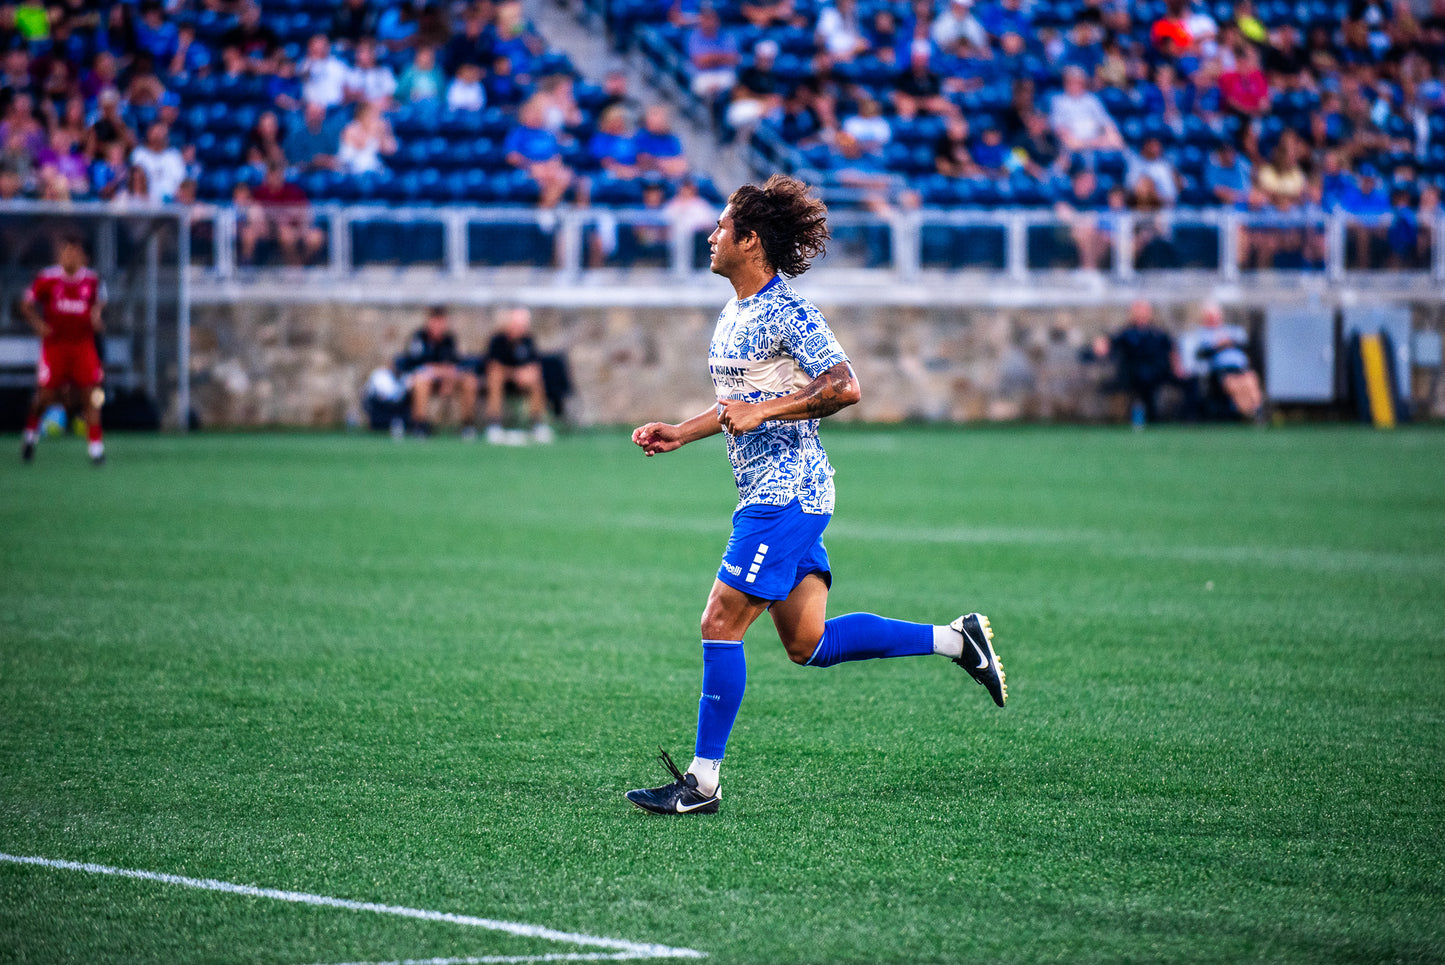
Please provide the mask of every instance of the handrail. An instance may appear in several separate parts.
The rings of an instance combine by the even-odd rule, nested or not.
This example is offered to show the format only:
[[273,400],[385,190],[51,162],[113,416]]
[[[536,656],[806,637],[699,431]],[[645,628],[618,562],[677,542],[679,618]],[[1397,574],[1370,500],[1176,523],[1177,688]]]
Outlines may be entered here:
[[[1422,227],[1431,232],[1429,265],[1415,269],[1363,268],[1347,263],[1352,229],[1382,229],[1389,222],[1320,211],[1287,215],[1214,208],[1177,208],[1149,215],[1126,211],[1085,212],[1079,217],[1107,236],[1108,264],[1104,272],[1121,281],[1174,270],[1231,283],[1257,270],[1243,263],[1251,233],[1288,236],[1290,244],[1308,234],[1309,266],[1269,271],[1318,277],[1333,285],[1360,275],[1422,277],[1445,283],[1445,213]],[[400,206],[324,203],[311,206],[311,215],[329,236],[323,263],[309,270],[343,278],[375,261],[357,247],[381,226],[411,226],[427,233],[429,252],[397,251],[394,264],[434,267],[455,279],[483,273],[496,264],[473,250],[487,228],[507,227],[506,238],[529,231],[536,241],[534,256],[507,263],[553,273],[562,281],[582,279],[596,266],[598,238],[611,238],[633,226],[656,228],[661,212],[639,208],[561,208],[549,211],[517,206]],[[896,208],[885,216],[835,203],[829,217],[835,236],[833,261],[903,282],[925,271],[969,270],[1021,283],[1058,268],[1042,262],[1034,249],[1040,240],[1068,247],[1071,219],[1045,208],[966,209]],[[267,271],[267,266],[246,266],[238,258],[243,216],[229,205],[117,205],[98,202],[17,201],[0,204],[0,217],[63,218],[70,215],[186,221],[192,231],[193,268],[203,278],[228,279]],[[1201,229],[1214,235],[1204,267],[1161,268],[1138,264],[1140,230],[1149,228],[1165,238],[1178,238],[1181,229]],[[657,267],[676,278],[705,273],[694,239],[711,231],[710,221],[690,226],[669,225],[667,237],[651,256]],[[939,240],[938,230],[981,231],[967,238],[974,251],[987,251],[988,258],[964,257]],[[848,252],[861,238],[867,250],[863,256]],[[600,267],[618,267],[603,253]],[[208,243],[195,244],[199,227]]]

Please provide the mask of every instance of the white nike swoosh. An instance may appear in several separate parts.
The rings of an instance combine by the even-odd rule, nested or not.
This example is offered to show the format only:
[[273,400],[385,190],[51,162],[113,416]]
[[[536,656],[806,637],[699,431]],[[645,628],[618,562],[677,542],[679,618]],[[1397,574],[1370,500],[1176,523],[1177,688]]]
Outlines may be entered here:
[[711,798],[690,806],[686,806],[679,800],[676,805],[678,813],[687,813],[707,805],[713,803]]
[[980,658],[980,662],[976,669],[982,670],[989,666],[989,662],[988,658],[985,654],[974,641],[970,640],[970,643],[974,648]]

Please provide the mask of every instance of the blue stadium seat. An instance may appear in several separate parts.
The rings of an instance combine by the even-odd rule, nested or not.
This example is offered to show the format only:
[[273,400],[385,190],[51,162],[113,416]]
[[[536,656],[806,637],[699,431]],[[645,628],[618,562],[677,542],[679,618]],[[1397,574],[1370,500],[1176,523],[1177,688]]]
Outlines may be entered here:
[[353,261],[359,265],[379,262],[390,263],[397,261],[400,248],[398,225],[390,221],[359,220],[351,221],[351,245]]
[[957,188],[955,179],[938,173],[918,179],[915,185],[925,204],[946,207],[955,205],[960,202],[960,193]]
[[441,134],[449,138],[460,138],[477,137],[482,133],[483,125],[482,111],[444,111],[439,118],[438,128]]
[[414,105],[403,105],[393,112],[391,119],[393,131],[399,139],[410,139],[435,134],[439,127],[439,117],[436,111],[428,108],[420,108]]
[[593,177],[591,196],[595,203],[614,206],[635,206],[642,204],[642,182],[638,179],[618,179],[604,173]]
[[472,144],[474,155],[475,163],[479,169],[490,171],[497,171],[507,167],[502,145],[498,142],[483,138],[479,138]]
[[393,167],[400,171],[413,169],[425,166],[428,158],[428,148],[425,140],[400,143],[397,151],[390,160]]
[[222,15],[215,11],[204,9],[199,11],[194,21],[198,38],[212,45],[220,38],[231,25],[232,19]]
[[381,199],[394,204],[408,205],[420,203],[422,196],[421,177],[419,171],[415,170],[400,171],[384,185],[380,195]]
[[495,265],[515,264],[548,265],[553,261],[553,242],[552,237],[533,225],[520,225],[473,223],[468,226],[468,258],[472,264]]
[[322,199],[329,196],[330,185],[336,176],[331,172],[317,170],[304,173],[297,180],[298,185],[307,196],[314,201]]
[[503,203],[519,205],[532,205],[536,203],[540,194],[537,184],[523,172],[517,171],[499,172],[490,178],[492,193]]
[[480,133],[487,137],[499,140],[504,138],[513,126],[514,122],[510,114],[498,108],[489,108],[482,112]]
[[199,199],[216,202],[229,202],[236,179],[233,171],[227,168],[219,168],[214,170],[208,170],[203,173],[197,185]]
[[442,170],[435,167],[424,167],[415,172],[418,178],[418,196],[420,201],[428,202],[446,201]]
[[1201,174],[1206,162],[1205,150],[1197,145],[1186,144],[1175,150],[1176,158],[1176,166],[1183,174],[1197,177]]
[[1124,155],[1118,152],[1108,152],[1100,151],[1096,156],[1095,162],[1096,172],[1099,176],[1102,187],[1103,178],[1111,177],[1117,180],[1122,179],[1125,173],[1126,163]]
[[1200,147],[1205,150],[1212,148],[1218,138],[1215,133],[1204,119],[1196,114],[1189,114],[1184,116],[1184,139],[1188,144]]
[[487,203],[495,200],[490,178],[487,171],[479,169],[475,169],[464,172],[463,193],[459,200],[473,204]]
[[1429,148],[1424,163],[1424,167],[1433,174],[1445,174],[1445,143],[1434,143]]
[[771,31],[769,37],[779,44],[781,51],[803,58],[810,58],[814,50],[814,38],[811,30],[805,27],[796,27],[790,26]]

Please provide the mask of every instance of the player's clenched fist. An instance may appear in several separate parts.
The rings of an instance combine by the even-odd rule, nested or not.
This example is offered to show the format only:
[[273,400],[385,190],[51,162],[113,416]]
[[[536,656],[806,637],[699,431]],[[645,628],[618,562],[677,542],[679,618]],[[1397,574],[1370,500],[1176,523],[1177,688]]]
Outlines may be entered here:
[[682,445],[677,425],[655,422],[638,427],[632,434],[632,442],[642,448],[647,456],[673,451]]

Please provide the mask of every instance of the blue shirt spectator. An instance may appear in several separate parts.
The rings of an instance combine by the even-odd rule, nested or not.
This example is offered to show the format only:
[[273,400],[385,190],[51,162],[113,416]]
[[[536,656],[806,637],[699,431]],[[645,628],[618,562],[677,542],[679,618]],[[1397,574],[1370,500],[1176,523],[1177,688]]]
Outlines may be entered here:
[[1059,61],[1059,66],[1075,65],[1081,68],[1092,77],[1104,59],[1105,54],[1101,36],[1092,23],[1079,22],[1072,28]]
[[325,106],[318,104],[307,104],[304,109],[288,118],[286,125],[287,132],[281,144],[288,163],[303,168],[335,168],[340,136],[340,113],[329,119]]
[[210,50],[198,39],[193,25],[186,24],[179,27],[177,49],[170,60],[169,71],[172,75],[191,76],[211,68],[213,60]]
[[686,164],[681,141],[671,130],[669,109],[661,105],[654,105],[645,111],[643,126],[634,136],[633,143],[638,155],[639,162],[644,169],[658,171],[669,177],[676,177],[685,172]]
[[417,25],[408,4],[397,3],[387,5],[376,19],[376,39],[382,44],[392,50],[398,50],[410,45],[417,31]]
[[971,154],[976,164],[993,176],[997,176],[1002,172],[1009,155],[1009,147],[1004,143],[1001,132],[997,126],[990,124],[981,131],[979,138],[971,147]]
[[506,57],[498,57],[493,63],[490,71],[484,81],[487,103],[503,106],[519,104],[526,94],[523,82],[514,71],[510,59]]
[[1242,205],[1246,203],[1252,182],[1252,173],[1250,163],[1237,153],[1232,143],[1224,142],[1210,157],[1204,168],[1203,182],[1212,202],[1228,205]]
[[512,156],[516,155],[528,162],[542,162],[560,155],[560,146],[555,134],[543,127],[531,127],[520,121],[508,133],[503,143],[503,152],[513,164]]
[[1392,256],[1404,264],[1409,264],[1414,258],[1419,250],[1420,222],[1409,192],[1404,189],[1398,189],[1393,192],[1392,201],[1392,217],[1387,233],[1387,240]]
[[588,142],[587,151],[592,163],[614,177],[631,178],[637,175],[637,152],[633,137],[627,133],[625,109],[617,106],[603,112],[598,130]]
[[139,50],[150,55],[158,69],[164,69],[177,50],[179,34],[177,26],[164,18],[164,12],[158,3],[148,3],[142,9],[142,13],[133,26],[135,43]]
[[1344,190],[1340,199],[1340,209],[1355,218],[1376,219],[1390,213],[1391,207],[1389,197],[1381,184],[1373,167],[1366,165],[1360,170],[1358,180],[1350,183]]
[[979,11],[977,18],[984,30],[996,39],[1006,33],[1015,33],[1022,37],[1029,36],[1031,31],[1031,19],[1022,9],[1021,0],[998,0]]

